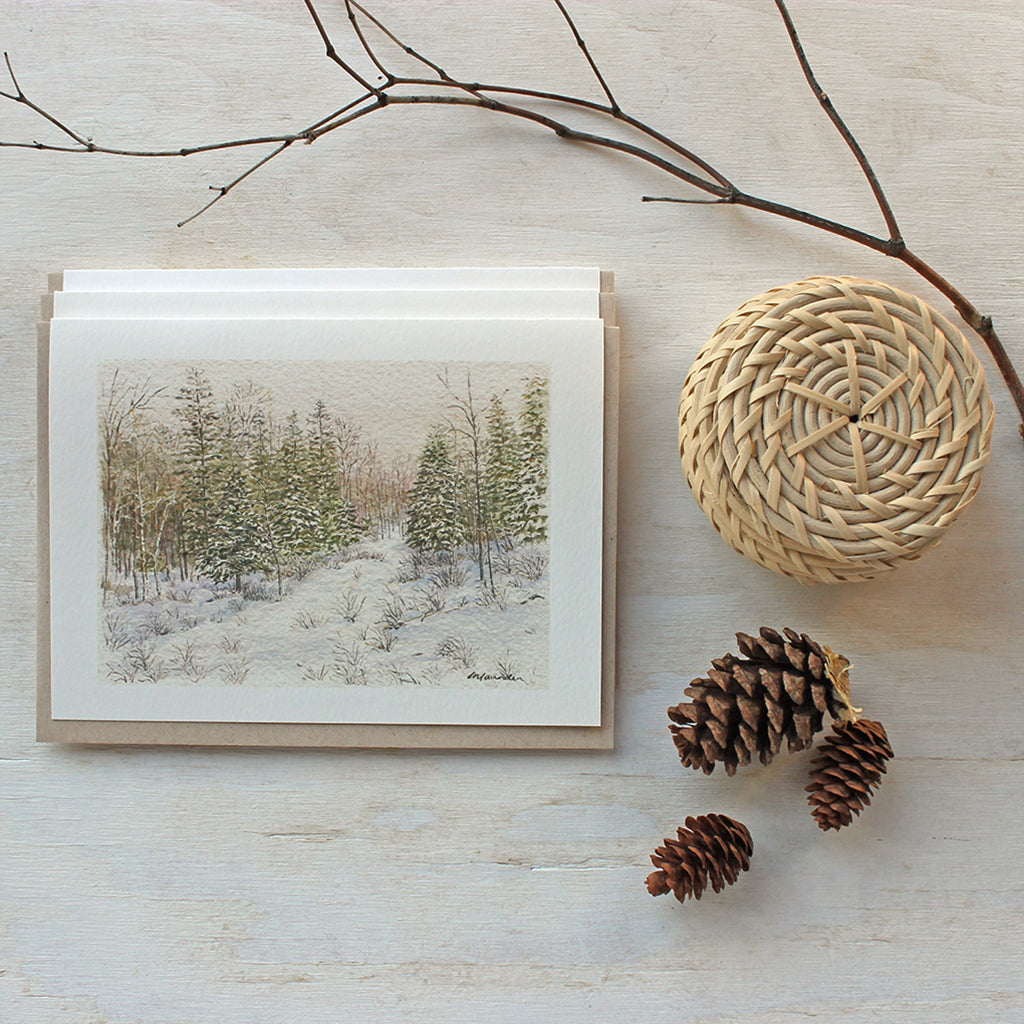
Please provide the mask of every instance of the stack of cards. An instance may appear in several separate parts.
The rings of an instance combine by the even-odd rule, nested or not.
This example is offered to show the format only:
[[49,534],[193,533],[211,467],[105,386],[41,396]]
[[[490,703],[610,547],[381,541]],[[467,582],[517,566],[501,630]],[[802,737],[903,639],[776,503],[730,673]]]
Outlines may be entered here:
[[41,492],[40,739],[70,742],[320,746],[607,747],[612,743],[617,335],[610,275],[586,268],[65,271],[46,300],[40,363]]

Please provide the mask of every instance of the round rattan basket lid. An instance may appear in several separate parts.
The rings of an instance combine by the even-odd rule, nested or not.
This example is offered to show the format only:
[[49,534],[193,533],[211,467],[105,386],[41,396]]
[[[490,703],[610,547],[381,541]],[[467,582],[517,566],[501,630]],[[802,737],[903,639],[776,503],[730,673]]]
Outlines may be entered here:
[[687,481],[704,512],[732,547],[760,565],[804,582],[842,582],[869,579],[917,557],[938,540],[974,496],[990,449],[993,408],[980,364],[960,331],[921,299],[878,282],[845,277],[816,277],[772,290],[745,303],[718,327],[686,377],[679,408],[680,452]]

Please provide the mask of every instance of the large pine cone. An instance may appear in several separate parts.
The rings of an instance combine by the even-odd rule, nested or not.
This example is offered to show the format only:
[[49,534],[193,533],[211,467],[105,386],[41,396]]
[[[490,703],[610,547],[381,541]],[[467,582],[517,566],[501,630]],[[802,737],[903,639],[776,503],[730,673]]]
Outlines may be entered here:
[[834,725],[832,732],[826,739],[827,746],[811,763],[811,784],[806,787],[813,814],[822,830],[838,829],[851,823],[854,816],[870,803],[870,792],[880,784],[882,774],[886,772],[886,761],[894,756],[884,728],[879,722],[861,719]]
[[681,903],[688,897],[700,899],[709,882],[715,893],[736,881],[740,872],[749,869],[752,843],[748,829],[739,822],[719,813],[686,818],[684,827],[677,829],[678,839],[666,839],[650,858],[657,869],[647,877],[647,888],[652,895],[660,895],[671,891]]
[[756,755],[763,764],[769,764],[786,739],[790,752],[811,746],[814,734],[822,730],[825,712],[836,718],[848,700],[847,660],[805,636],[787,628],[781,633],[763,626],[756,638],[737,632],[736,637],[743,659],[730,654],[713,661],[709,677],[695,679],[685,691],[692,701],[668,709],[674,741],[683,765],[711,774],[717,761],[723,763],[729,776]]

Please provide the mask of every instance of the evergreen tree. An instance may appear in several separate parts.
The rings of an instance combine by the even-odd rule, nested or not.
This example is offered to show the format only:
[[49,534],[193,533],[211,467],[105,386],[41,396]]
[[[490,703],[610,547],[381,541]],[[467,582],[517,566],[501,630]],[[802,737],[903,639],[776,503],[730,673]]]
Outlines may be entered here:
[[179,469],[183,483],[181,498],[182,554],[183,569],[187,574],[190,557],[196,564],[203,561],[205,542],[209,535],[213,511],[213,502],[217,487],[219,424],[219,416],[213,403],[210,382],[200,367],[193,367],[188,371],[185,384],[178,390],[176,413],[182,421],[182,442],[179,460]]
[[449,382],[447,372],[437,377],[448,395],[452,417],[448,424],[454,436],[454,457],[459,495],[464,497],[459,508],[465,536],[473,548],[480,582],[486,582],[493,590],[493,573],[490,541],[492,534],[484,499],[484,418],[474,403],[471,376],[467,370],[464,393],[459,394]]
[[485,514],[491,537],[498,541],[514,532],[520,495],[520,479],[522,467],[520,440],[499,396],[494,395],[486,414],[485,457],[483,492]]
[[277,487],[275,477],[274,449],[270,424],[261,408],[253,420],[250,475],[256,517],[260,532],[260,542],[265,548],[269,559],[268,568],[272,566],[276,577],[279,598],[283,593],[282,553],[276,514]]
[[306,458],[307,486],[310,502],[317,512],[316,545],[318,550],[333,551],[353,543],[361,533],[352,503],[343,497],[341,489],[341,475],[338,454],[330,432],[331,420],[322,400],[318,400],[308,419],[310,435]]
[[320,549],[321,516],[309,486],[311,464],[310,453],[298,424],[297,415],[294,411],[288,419],[283,442],[274,457],[274,491],[271,512],[274,530],[279,542],[279,550],[282,557],[312,554]]
[[548,380],[536,375],[526,381],[523,394],[522,407],[519,418],[520,462],[518,498],[510,524],[511,528],[525,543],[537,543],[547,539],[548,439],[547,412]]
[[226,456],[220,476],[220,485],[210,519],[209,531],[202,549],[200,567],[203,572],[217,582],[233,581],[237,591],[241,588],[241,576],[269,570],[272,560],[272,551],[261,522],[251,476],[241,458]]
[[419,461],[417,476],[412,489],[405,535],[410,545],[421,551],[444,551],[455,552],[463,537],[458,498],[457,474],[450,443],[443,427],[437,425],[431,429]]

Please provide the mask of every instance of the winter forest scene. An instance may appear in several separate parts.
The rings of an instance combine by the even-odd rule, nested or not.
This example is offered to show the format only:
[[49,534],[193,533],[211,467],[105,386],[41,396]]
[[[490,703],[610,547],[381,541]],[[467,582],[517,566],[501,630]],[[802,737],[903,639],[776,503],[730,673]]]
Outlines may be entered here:
[[549,592],[548,509],[548,367],[542,364],[389,362],[252,362],[233,360],[104,362],[100,365],[98,450],[101,507],[99,679],[114,685],[547,687],[548,678]]

